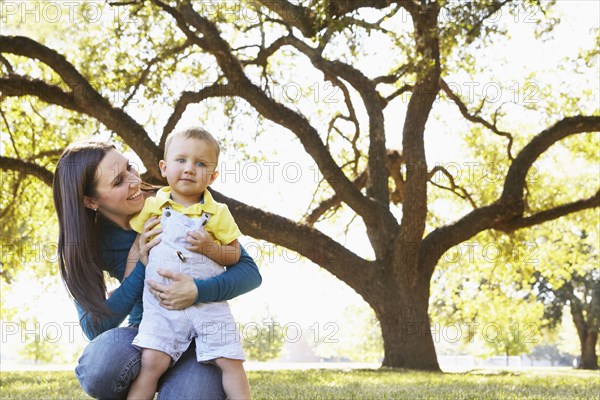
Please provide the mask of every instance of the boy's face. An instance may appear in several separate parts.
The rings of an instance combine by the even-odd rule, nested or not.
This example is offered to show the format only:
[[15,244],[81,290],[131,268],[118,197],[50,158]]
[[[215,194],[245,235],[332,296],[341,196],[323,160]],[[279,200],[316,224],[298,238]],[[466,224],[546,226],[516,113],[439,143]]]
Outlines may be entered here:
[[195,202],[199,201],[201,195],[208,186],[214,182],[218,175],[216,171],[218,159],[217,160],[216,150],[205,141],[193,138],[174,138],[167,151],[167,160],[160,160],[160,167],[162,176],[167,178],[174,200],[178,202]]

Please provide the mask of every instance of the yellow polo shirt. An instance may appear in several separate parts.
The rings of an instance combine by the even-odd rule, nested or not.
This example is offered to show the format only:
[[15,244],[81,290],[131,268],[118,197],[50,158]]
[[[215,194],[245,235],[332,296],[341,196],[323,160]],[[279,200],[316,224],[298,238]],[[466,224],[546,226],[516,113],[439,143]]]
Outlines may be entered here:
[[207,223],[204,228],[211,234],[216,241],[223,245],[229,244],[239,237],[241,233],[230,212],[227,205],[216,202],[213,198],[209,190],[205,189],[203,196],[204,203],[197,203],[189,207],[185,207],[177,203],[171,199],[171,191],[169,187],[164,187],[157,192],[156,196],[146,199],[143,209],[130,220],[130,227],[140,234],[145,223],[151,216],[156,215],[161,216],[163,208],[168,205],[174,210],[192,218],[199,217],[205,212],[211,215]]

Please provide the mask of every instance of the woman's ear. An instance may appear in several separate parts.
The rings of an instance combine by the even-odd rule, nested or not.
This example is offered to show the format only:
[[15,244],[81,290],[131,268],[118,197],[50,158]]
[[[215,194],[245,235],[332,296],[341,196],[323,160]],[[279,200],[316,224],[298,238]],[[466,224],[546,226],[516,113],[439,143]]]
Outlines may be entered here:
[[84,206],[85,207],[93,210],[97,210],[98,206],[98,204],[88,196],[84,196],[83,200]]

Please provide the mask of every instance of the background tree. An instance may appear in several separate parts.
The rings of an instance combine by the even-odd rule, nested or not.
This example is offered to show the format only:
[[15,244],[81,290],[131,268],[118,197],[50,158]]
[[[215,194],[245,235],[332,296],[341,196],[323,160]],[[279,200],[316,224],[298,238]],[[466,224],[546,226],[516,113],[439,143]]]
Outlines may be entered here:
[[551,366],[560,365],[571,366],[572,355],[568,354],[561,351],[556,344],[545,344],[543,345],[539,345],[534,347],[529,355],[532,359],[540,361],[545,360],[551,361]]
[[[551,186],[537,184],[528,179],[540,170],[531,167],[548,153],[551,146],[576,135],[600,131],[600,118],[593,100],[594,90],[574,93],[556,84],[545,85],[540,91],[545,100],[525,109],[538,120],[513,122],[510,115],[522,115],[511,107],[497,107],[485,97],[464,99],[451,80],[464,75],[470,80],[487,79],[473,57],[477,50],[502,39],[507,29],[494,18],[503,12],[519,15],[535,12],[532,26],[542,39],[558,21],[551,13],[553,3],[497,1],[473,2],[390,0],[273,2],[265,1],[235,3],[234,8],[209,8],[205,2],[134,0],[118,3],[68,5],[79,18],[62,25],[54,23],[28,30],[26,23],[11,23],[17,35],[0,37],[2,73],[0,79],[3,119],[8,135],[3,136],[2,170],[10,171],[3,180],[3,193],[17,193],[18,181],[29,175],[51,184],[54,155],[75,136],[110,131],[137,154],[146,169],[145,180],[162,183],[157,167],[166,137],[194,105],[206,101],[203,122],[221,110],[230,117],[229,128],[233,131],[259,118],[262,136],[295,138],[288,151],[295,155],[302,150],[315,163],[322,179],[306,214],[301,218],[295,209],[281,216],[216,193],[216,199],[228,204],[244,233],[292,249],[332,273],[359,293],[373,309],[381,325],[386,366],[438,370],[428,314],[430,281],[443,253],[487,230],[506,234],[600,205],[600,193],[595,182],[582,181],[583,189],[557,196]],[[494,140],[494,146],[480,151],[494,154],[494,168],[501,173],[494,190],[481,193],[476,183],[457,185],[451,172],[442,165],[427,166],[425,132],[440,97],[454,102],[461,116],[474,125],[453,132],[454,137],[483,142]],[[333,215],[349,215],[364,231],[372,253],[361,255],[341,244],[343,235],[324,224]],[[296,84],[310,88],[316,97],[339,92],[342,102],[318,103],[304,97],[295,102],[283,102],[274,89],[289,87],[291,73]],[[433,215],[428,202],[456,198],[463,199],[452,218]],[[581,74],[597,69],[594,56],[588,53],[584,63],[567,62],[566,74]],[[374,42],[387,49],[385,62],[369,65],[378,50],[368,48]],[[401,137],[401,151],[387,149],[386,140]],[[321,74],[324,80],[314,87],[305,71]],[[587,145],[568,149],[577,155],[592,152]],[[94,19],[90,13],[95,10],[115,18]],[[445,175],[449,184],[440,186],[433,176]],[[580,142],[597,143],[597,136],[584,135]],[[235,8],[252,13],[252,18],[241,18]],[[170,114],[163,111],[165,103],[172,107]],[[578,176],[569,170],[572,182]],[[40,10],[50,2],[40,2]]]
[[590,239],[588,234],[584,229],[573,232],[562,229],[560,239],[553,241],[554,246],[562,250],[548,256],[548,260],[560,268],[548,271],[536,271],[534,287],[537,293],[538,298],[545,306],[544,311],[545,317],[549,322],[550,326],[554,326],[562,320],[563,311],[568,305],[578,335],[580,346],[580,358],[578,367],[582,369],[598,369],[598,356],[596,350],[598,343],[598,335],[600,328],[600,270],[598,270],[598,258],[597,237]]
[[[563,322],[565,307],[569,308],[579,339],[581,364],[580,368],[597,369],[597,343],[598,293],[599,287],[597,265],[597,234],[590,235],[576,227],[581,224],[594,230],[595,223],[595,212],[587,211],[575,217],[568,217],[559,222],[552,222],[529,232],[521,232],[502,238],[479,236],[476,240],[464,243],[462,249],[455,249],[444,256],[433,282],[432,310],[435,320],[447,324],[457,322],[468,323],[483,319],[487,321],[504,321],[500,331],[511,334],[502,338],[509,339],[508,345],[522,352],[537,343],[552,344],[552,331]],[[485,340],[486,345],[502,351],[503,341]],[[511,342],[511,336],[525,342],[520,344]],[[536,299],[543,307],[536,307]]]
[[268,317],[257,323],[243,324],[241,327],[243,347],[248,359],[256,361],[267,361],[278,358],[281,354],[283,347],[285,335],[281,325],[273,317]]
[[33,361],[35,364],[52,362],[57,360],[60,355],[59,349],[53,343],[59,338],[53,337],[42,337],[41,332],[40,323],[36,320],[29,321],[21,321],[21,332],[32,331],[34,334],[25,335],[25,345],[20,349],[19,353],[24,359]]
[[[27,267],[16,274],[9,285],[2,281],[2,311],[0,318],[3,335],[3,356],[7,356],[8,361],[12,358],[29,360],[35,363],[55,363],[66,362],[71,363],[77,360],[83,347],[83,335],[79,337],[73,334],[73,326],[77,322],[69,321],[59,322],[58,315],[65,315],[65,310],[58,304],[52,304],[47,301],[47,295],[51,295],[64,290],[55,273],[49,273],[48,260],[35,262],[35,258],[41,254],[35,251],[35,242],[24,243],[23,251],[19,252],[19,256],[23,255],[27,260]],[[75,349],[80,351],[76,354],[72,354]]]
[[506,357],[506,365],[509,366],[509,357],[524,354],[541,341],[543,307],[531,294],[531,289],[523,270],[530,269],[529,264],[533,262],[532,253],[521,239],[526,235],[514,235],[495,238],[485,232],[446,254],[432,282],[433,290],[431,301],[431,310],[437,333],[436,337],[445,342],[466,344],[483,356],[502,355]]
[[491,304],[491,307],[485,307],[486,302],[484,300],[480,309],[481,315],[486,315],[490,322],[482,326],[480,341],[482,339],[487,347],[491,349],[491,354],[496,355],[502,355],[506,357],[506,365],[509,366],[509,357],[516,356],[526,353],[534,346],[539,343],[541,338],[540,331],[540,324],[532,322],[523,322],[523,315],[535,315],[538,304],[533,301],[522,301],[506,296],[489,299],[487,304]]

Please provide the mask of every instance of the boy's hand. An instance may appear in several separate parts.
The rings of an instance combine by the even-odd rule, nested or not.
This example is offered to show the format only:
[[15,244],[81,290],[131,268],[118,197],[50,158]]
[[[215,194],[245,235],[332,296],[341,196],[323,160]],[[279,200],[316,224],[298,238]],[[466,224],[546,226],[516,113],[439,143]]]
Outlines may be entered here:
[[185,239],[189,246],[186,246],[186,249],[209,256],[210,254],[215,252],[218,250],[218,246],[212,239],[209,233],[204,230],[199,230],[195,231],[188,231]]

